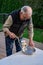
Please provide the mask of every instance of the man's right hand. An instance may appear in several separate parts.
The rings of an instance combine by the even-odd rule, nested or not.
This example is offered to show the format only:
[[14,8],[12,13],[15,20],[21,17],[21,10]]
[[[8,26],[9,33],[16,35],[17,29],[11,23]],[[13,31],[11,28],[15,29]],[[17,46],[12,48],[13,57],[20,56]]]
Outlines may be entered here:
[[12,32],[11,33],[7,27],[6,33],[10,36],[9,37],[13,39],[16,38],[20,38],[17,36]]
[[13,39],[17,37],[16,36],[14,33],[10,32],[9,35],[9,37]]

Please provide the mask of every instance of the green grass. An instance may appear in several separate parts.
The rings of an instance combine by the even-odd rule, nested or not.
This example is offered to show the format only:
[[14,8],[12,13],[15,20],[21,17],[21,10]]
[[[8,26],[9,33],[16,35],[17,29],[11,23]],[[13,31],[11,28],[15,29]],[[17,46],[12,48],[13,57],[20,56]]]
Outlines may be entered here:
[[34,29],[34,38],[32,38],[36,41],[41,42],[43,43],[43,29]]
[[[35,27],[34,32],[34,36],[33,40],[38,42],[42,42],[43,44],[43,29],[36,29]],[[27,29],[25,29],[23,35],[23,37],[28,38],[28,33]],[[2,28],[2,24],[0,22],[0,31]]]
[[[38,42],[42,42],[43,44],[43,29],[36,29],[35,27],[34,32],[34,36],[33,40]],[[23,35],[23,37],[28,38],[28,33],[27,29],[25,29]]]

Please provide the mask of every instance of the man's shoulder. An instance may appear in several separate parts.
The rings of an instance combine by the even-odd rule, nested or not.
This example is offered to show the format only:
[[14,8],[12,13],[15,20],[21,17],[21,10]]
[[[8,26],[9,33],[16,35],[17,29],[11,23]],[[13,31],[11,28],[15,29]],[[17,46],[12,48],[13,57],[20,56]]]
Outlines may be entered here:
[[19,10],[15,10],[10,13],[11,16],[13,13],[13,15],[18,14],[18,12],[21,10],[17,9]]

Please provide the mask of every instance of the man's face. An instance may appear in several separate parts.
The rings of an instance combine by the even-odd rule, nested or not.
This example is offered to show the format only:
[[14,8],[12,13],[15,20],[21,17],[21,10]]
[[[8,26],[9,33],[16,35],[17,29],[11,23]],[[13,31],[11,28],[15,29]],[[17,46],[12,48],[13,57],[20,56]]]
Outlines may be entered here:
[[23,12],[21,15],[21,19],[24,20],[30,19],[31,17],[30,13],[28,16],[28,13],[23,14]]

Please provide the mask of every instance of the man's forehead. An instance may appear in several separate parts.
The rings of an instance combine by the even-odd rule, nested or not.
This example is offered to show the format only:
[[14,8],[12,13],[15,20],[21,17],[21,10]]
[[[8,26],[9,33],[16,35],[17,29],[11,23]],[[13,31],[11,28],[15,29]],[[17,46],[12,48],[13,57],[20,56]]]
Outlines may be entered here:
[[32,8],[29,6],[25,6],[21,8],[21,12],[25,13],[29,13],[27,14],[32,15]]

